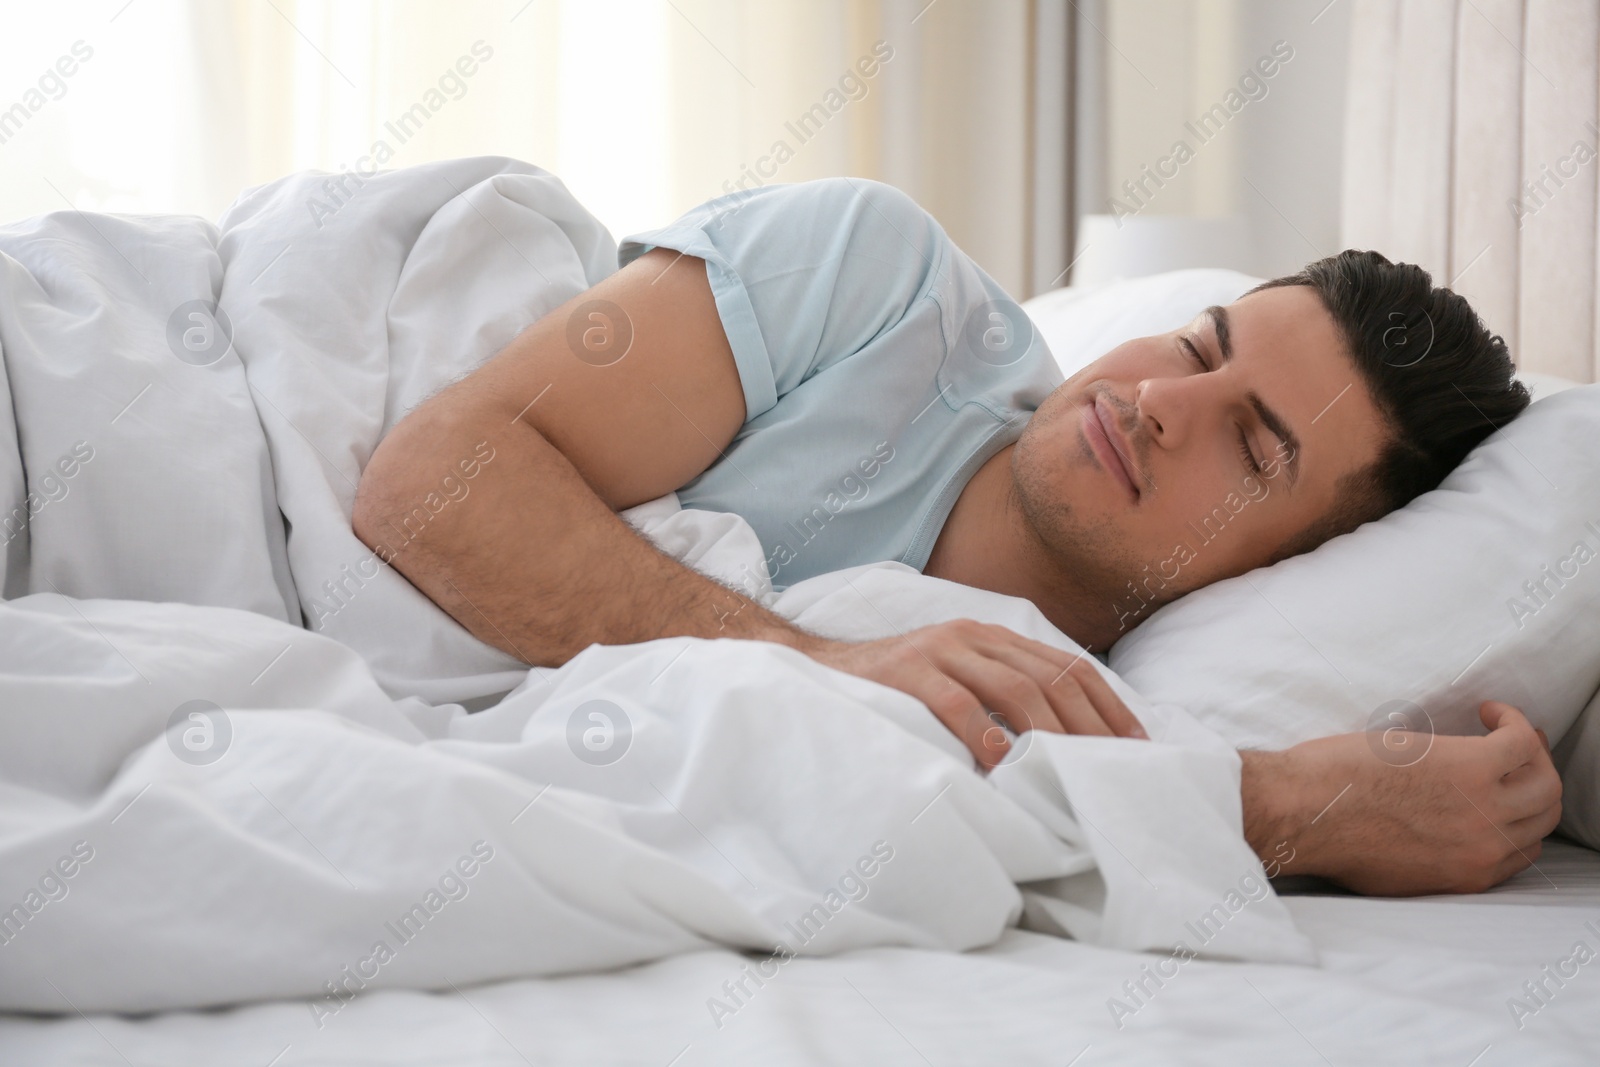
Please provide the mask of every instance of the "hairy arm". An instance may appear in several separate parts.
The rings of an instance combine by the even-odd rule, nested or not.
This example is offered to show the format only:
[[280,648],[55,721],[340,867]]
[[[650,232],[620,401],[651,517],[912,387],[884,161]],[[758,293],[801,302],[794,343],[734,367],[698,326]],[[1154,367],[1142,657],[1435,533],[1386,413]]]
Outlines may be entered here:
[[1423,756],[1386,759],[1381,735],[1351,734],[1313,740],[1280,752],[1243,751],[1242,794],[1246,838],[1270,874],[1315,874],[1365,894],[1392,896],[1481,892],[1533,864],[1560,818],[1562,784],[1551,760],[1547,739],[1516,709],[1499,702],[1484,702],[1479,714],[1491,733],[1482,737],[1411,735]]
[[[1087,662],[1002,628],[959,619],[881,641],[850,644],[807,634],[741,594],[667,557],[614,513],[680,488],[716,461],[745,421],[744,392],[701,260],[656,249],[534,324],[487,364],[414,409],[383,439],[364,470],[354,507],[353,530],[370,547],[402,545],[388,562],[479,639],[529,663],[556,667],[592,643],[625,644],[672,636],[734,637],[783,643],[835,668],[900,689],[920,700],[988,766],[1002,759],[1010,743],[984,711],[993,708],[1013,729],[1142,736],[1142,728]],[[495,456],[475,478],[471,492],[422,523],[406,522],[447,473],[486,443]]]
[[[367,545],[402,545],[391,562],[409,581],[480,639],[529,663],[557,666],[592,643],[625,644],[666,636],[736,636],[798,644],[805,636],[781,618],[663,554],[614,513],[679,488],[714,462],[744,421],[743,392],[700,260],[655,250],[541,319],[484,366],[414,409],[382,440],[363,473],[353,513],[354,531]],[[470,494],[421,525],[406,520],[449,469],[487,440],[496,459],[482,468]]]

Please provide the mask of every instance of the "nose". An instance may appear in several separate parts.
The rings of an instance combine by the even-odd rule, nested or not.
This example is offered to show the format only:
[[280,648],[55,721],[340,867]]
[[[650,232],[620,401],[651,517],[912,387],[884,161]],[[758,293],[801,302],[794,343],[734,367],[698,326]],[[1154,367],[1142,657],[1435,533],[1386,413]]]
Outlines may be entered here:
[[1134,391],[1134,405],[1140,425],[1152,441],[1160,447],[1171,449],[1181,446],[1192,419],[1195,398],[1188,397],[1184,388],[1188,380],[1179,378],[1147,378],[1138,382]]

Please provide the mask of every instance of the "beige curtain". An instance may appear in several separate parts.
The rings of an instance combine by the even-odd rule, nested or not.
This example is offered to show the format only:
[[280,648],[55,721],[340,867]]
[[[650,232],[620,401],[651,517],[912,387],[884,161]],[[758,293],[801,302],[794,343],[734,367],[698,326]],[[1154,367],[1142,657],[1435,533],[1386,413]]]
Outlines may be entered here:
[[1419,263],[1469,298],[1493,329],[1505,336],[1522,370],[1596,381],[1600,290],[1597,198],[1600,5],[1584,0],[1356,0],[1352,26],[1344,172],[1343,241],[1346,246],[1375,248],[1395,258]]
[[[908,190],[1010,291],[1022,297],[1062,283],[1070,246],[1071,7],[1066,0],[466,0],[447,4],[321,0],[187,0],[196,42],[191,57],[205,90],[194,103],[212,207],[220,209],[238,188],[302,168],[355,168],[381,140],[393,151],[389,167],[478,152],[518,156],[557,172],[617,235],[663,223],[694,205],[733,189],[845,174],[887,181]],[[389,131],[475,47],[493,53],[448,94],[403,144]]]
[[298,170],[394,167],[467,154],[504,154],[532,161],[559,174],[617,235],[657,225],[734,186],[848,174],[901,185],[938,216],[957,241],[1018,297],[1060,282],[1069,241],[1072,0],[141,0],[107,3],[12,4],[0,35],[0,62],[25,88],[77,48],[91,56],[30,113],[0,132],[0,222],[58,209],[219,214],[243,188]]

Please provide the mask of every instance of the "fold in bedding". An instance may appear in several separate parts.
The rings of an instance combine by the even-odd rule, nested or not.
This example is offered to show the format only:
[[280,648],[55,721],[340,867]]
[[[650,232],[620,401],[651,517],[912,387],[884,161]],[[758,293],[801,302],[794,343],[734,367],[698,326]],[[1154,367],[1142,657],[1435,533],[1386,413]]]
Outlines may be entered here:
[[[369,179],[328,219],[304,209],[323,176],[299,175],[247,192],[221,221],[57,214],[0,231],[0,505],[5,513],[0,659],[0,1009],[137,1011],[291,997],[323,1020],[363,988],[421,988],[612,967],[713,945],[802,955],[884,944],[960,950],[990,944],[1015,923],[1117,947],[1306,964],[1315,958],[1240,837],[1237,757],[1176,707],[1149,707],[1113,678],[1157,743],[1031,735],[1007,765],[982,778],[964,749],[914,699],[762,642],[675,639],[587,650],[559,670],[529,668],[472,637],[353,537],[348,519],[361,468],[383,434],[417,402],[484,361],[532,321],[616,268],[612,239],[551,174],[506,159],[431,164]],[[924,625],[959,611],[1071,648],[1030,606],[884,564],[757,595],[820,633]],[[666,550],[727,581],[761,566],[760,543],[737,517],[679,510],[669,497],[627,515]],[[413,512],[416,524],[463,499],[495,457],[495,427]]]

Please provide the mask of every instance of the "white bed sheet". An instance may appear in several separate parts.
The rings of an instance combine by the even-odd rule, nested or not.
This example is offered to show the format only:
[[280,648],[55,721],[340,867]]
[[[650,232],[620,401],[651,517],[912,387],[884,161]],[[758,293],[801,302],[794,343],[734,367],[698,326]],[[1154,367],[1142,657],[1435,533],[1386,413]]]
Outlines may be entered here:
[[1592,1064],[1600,1057],[1600,959],[1585,965],[1518,1029],[1507,1002],[1582,942],[1600,949],[1600,854],[1553,840],[1537,865],[1490,893],[1466,897],[1384,900],[1335,895],[1290,895],[1288,904],[1323,956],[1322,969],[1191,960],[1118,1029],[1106,1002],[1158,956],[1107,950],[1067,940],[1012,930],[992,948],[961,954],[895,948],[854,951],[830,959],[793,959],[717,1028],[706,1004],[751,958],[713,950],[604,974],[496,983],[438,995],[396,990],[363,995],[318,1031],[304,1003],[271,1003],[218,1012],[0,1020],[0,1057],[6,1064],[324,1067],[337,1064],[502,1066],[555,1063],[693,1067],[711,1064],[1074,1064],[1442,1064],[1464,1066]]

